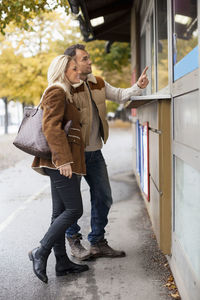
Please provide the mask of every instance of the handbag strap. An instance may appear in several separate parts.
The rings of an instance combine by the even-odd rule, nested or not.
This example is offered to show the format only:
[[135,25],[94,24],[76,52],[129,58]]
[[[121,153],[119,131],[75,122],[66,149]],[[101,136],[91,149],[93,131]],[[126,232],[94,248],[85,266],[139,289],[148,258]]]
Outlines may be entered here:
[[[37,106],[35,111],[33,115],[31,116],[34,116],[38,111],[40,107],[45,94],[49,88],[54,87],[52,86],[57,86],[62,88],[65,92],[66,94],[65,86],[62,84],[58,82],[57,84],[57,82],[53,84],[48,86],[44,91],[41,98],[39,103],[38,106]],[[65,101],[65,105],[64,110],[65,112],[66,106],[66,102],[68,101]]]
[[48,89],[54,86],[59,87],[61,87],[65,92],[66,94],[67,90],[67,89],[65,85],[59,82],[56,82],[52,84],[47,87],[44,91],[41,98],[39,103],[37,107],[36,106],[36,110],[38,110],[42,102],[44,96]]

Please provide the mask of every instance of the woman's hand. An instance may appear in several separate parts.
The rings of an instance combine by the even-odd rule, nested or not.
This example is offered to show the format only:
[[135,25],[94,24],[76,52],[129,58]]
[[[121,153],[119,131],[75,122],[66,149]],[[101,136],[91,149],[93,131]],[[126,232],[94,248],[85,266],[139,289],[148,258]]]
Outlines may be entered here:
[[59,170],[61,175],[71,178],[72,176],[72,169],[70,164],[66,164],[66,165],[60,167]]

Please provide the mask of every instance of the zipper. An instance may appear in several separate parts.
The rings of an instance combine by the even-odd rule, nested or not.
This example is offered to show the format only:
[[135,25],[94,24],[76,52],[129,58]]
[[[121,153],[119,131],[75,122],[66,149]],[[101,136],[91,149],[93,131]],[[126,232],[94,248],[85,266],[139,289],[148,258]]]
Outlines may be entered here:
[[[93,116],[92,113],[92,103],[89,102],[88,105],[89,103],[89,116],[91,116],[91,118],[89,118],[89,131],[88,142],[89,144],[89,140],[91,131],[92,121]],[[87,87],[90,97],[91,101],[93,101],[91,91],[89,85],[87,81],[85,81],[85,83]]]
[[[100,117],[99,110],[94,100],[93,99],[91,91],[89,85],[87,81],[85,81],[86,84],[89,91],[90,96],[91,100],[95,105],[98,113],[100,124],[100,129],[99,127],[100,132],[102,127],[103,134],[103,138],[104,138],[104,134],[102,121]],[[90,129],[89,134],[91,130],[91,123],[90,125]],[[91,106],[90,107],[91,109]],[[93,115],[92,116],[93,118]]]

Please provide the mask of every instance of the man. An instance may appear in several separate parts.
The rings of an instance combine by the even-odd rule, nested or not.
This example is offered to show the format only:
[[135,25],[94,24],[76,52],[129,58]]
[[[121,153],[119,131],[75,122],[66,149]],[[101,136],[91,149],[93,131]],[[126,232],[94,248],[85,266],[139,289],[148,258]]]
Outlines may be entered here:
[[106,118],[106,107],[105,100],[111,100],[120,103],[122,103],[130,99],[130,96],[137,95],[141,95],[141,89],[145,88],[148,84],[146,72],[148,68],[146,67],[137,82],[131,88],[123,89],[114,87],[110,85],[100,77],[95,77],[92,73],[92,63],[89,55],[85,49],[85,45],[77,44],[66,49],[64,54],[73,57],[76,61],[80,71],[81,82],[74,87],[73,91],[74,101],[81,115],[82,134],[85,142],[85,146],[86,176],[84,176],[90,188],[91,200],[91,231],[87,237],[91,245],[89,251],[85,249],[81,243],[82,236],[79,232],[80,228],[77,223],[72,225],[66,232],[66,236],[70,246],[72,255],[80,260],[84,260],[90,257],[121,257],[125,256],[125,252],[112,249],[108,244],[104,236],[105,232],[105,228],[108,222],[108,215],[112,202],[112,198],[110,185],[106,165],[101,151],[102,145],[102,140],[106,143],[108,136],[108,124]]

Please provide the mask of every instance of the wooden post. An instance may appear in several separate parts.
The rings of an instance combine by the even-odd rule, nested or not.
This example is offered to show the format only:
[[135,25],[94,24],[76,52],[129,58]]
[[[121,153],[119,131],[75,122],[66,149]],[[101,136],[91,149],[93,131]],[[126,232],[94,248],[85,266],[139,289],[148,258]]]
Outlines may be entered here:
[[160,196],[160,247],[164,254],[171,254],[171,213],[172,215],[171,206],[171,131],[170,127],[171,121],[170,122],[171,114],[171,104],[169,100],[159,100],[159,124],[158,128],[160,129],[162,133],[159,137],[159,188],[162,193]]

